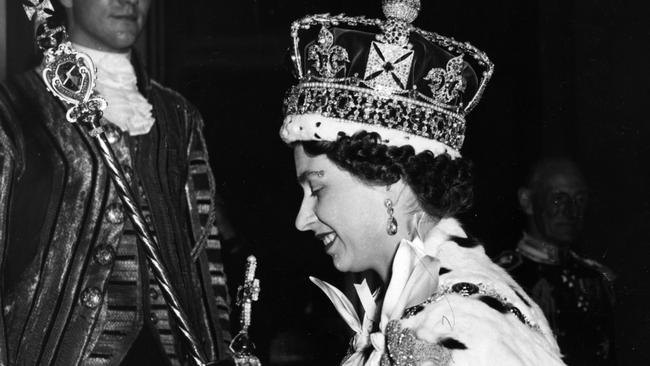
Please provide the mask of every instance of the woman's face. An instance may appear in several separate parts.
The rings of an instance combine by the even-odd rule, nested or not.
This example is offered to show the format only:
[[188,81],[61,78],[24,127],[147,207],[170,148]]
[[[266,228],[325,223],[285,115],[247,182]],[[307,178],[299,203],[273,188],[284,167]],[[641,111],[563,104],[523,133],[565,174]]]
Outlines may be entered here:
[[324,155],[310,156],[306,154],[302,145],[297,145],[294,149],[294,155],[298,182],[303,189],[304,195],[295,223],[298,230],[307,231],[311,230],[322,243],[326,253],[332,257],[334,265],[339,271],[350,272],[358,272],[370,269],[377,271],[380,275],[386,271],[392,257],[397,240],[386,233],[386,225],[388,217],[384,202],[388,195],[385,186],[369,186],[348,172],[339,168]]

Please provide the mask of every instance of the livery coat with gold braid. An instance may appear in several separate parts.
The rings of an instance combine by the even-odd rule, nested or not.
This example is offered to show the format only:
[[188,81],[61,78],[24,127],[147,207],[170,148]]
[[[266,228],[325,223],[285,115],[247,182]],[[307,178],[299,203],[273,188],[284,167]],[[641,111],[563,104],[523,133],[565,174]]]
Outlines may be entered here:
[[[125,355],[140,331],[149,328],[169,364],[184,364],[184,351],[175,329],[149,282],[143,255],[128,266],[129,253],[137,256],[137,246],[127,246],[135,237],[125,224],[126,218],[98,150],[81,127],[66,122],[64,106],[47,91],[36,71],[8,79],[0,88],[0,258],[2,277],[0,292],[0,365],[66,365],[86,364],[117,365]],[[196,109],[177,93],[151,81],[142,72],[138,79],[139,90],[151,102],[156,121],[151,131],[143,136],[118,136],[133,164],[131,182],[140,187],[146,199],[139,202],[150,214],[153,228],[173,284],[209,358],[218,359],[228,357],[228,303],[218,233],[213,216],[215,187],[201,130],[204,124]],[[133,276],[133,283],[120,282],[120,275]]]

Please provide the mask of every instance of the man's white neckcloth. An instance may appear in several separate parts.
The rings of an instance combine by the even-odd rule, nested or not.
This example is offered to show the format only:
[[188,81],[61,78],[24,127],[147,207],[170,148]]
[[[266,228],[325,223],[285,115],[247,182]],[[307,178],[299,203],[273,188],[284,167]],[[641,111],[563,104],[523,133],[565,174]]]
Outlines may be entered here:
[[119,127],[122,131],[126,131],[132,136],[147,134],[152,127],[155,121],[152,114],[153,107],[139,91],[137,87],[137,79],[134,68],[130,61],[130,53],[114,53],[101,51],[74,44],[75,49],[88,55],[93,61],[97,69],[96,91],[107,101],[108,106],[103,115],[105,119]]

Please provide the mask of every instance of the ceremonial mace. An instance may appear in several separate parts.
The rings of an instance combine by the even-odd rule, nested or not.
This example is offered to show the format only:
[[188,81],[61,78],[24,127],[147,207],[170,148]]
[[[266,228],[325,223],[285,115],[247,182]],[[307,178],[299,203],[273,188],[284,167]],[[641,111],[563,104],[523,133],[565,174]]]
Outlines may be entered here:
[[[49,91],[56,97],[71,106],[66,113],[66,118],[69,122],[81,124],[93,138],[100,152],[121,200],[126,208],[127,214],[133,224],[153,274],[160,287],[164,299],[189,349],[192,360],[199,366],[217,365],[217,362],[208,362],[189,320],[181,306],[179,298],[172,286],[169,275],[161,259],[158,246],[134,197],[133,191],[129,185],[100,124],[102,112],[108,105],[94,90],[96,77],[96,70],[91,58],[84,54],[76,51],[68,40],[66,29],[62,26],[49,27],[46,20],[54,13],[50,0],[30,0],[22,5],[30,21],[35,17],[36,25],[42,22],[37,31],[37,43],[44,55],[44,66],[42,72],[42,77]],[[250,305],[259,292],[259,282],[253,280],[255,268],[250,259],[247,268],[247,281],[244,287],[242,323],[247,325],[231,344],[237,365],[248,366],[258,366],[253,361],[257,360],[250,352],[247,330],[250,323]],[[245,334],[245,340],[235,344],[235,340],[240,341]],[[253,283],[257,283],[256,290],[253,290]],[[242,361],[238,362],[237,355]],[[249,278],[249,271],[253,277]]]

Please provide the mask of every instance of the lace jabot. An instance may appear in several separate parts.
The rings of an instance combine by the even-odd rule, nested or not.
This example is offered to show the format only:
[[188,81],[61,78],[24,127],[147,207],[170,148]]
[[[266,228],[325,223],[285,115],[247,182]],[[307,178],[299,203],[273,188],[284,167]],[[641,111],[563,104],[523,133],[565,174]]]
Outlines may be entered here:
[[130,53],[113,53],[101,51],[74,44],[74,48],[90,56],[97,69],[96,89],[109,105],[104,112],[104,118],[119,127],[122,131],[126,131],[133,136],[146,134],[150,131],[155,121],[152,114],[153,107],[139,91],[137,85],[137,79],[134,68],[130,60]]

